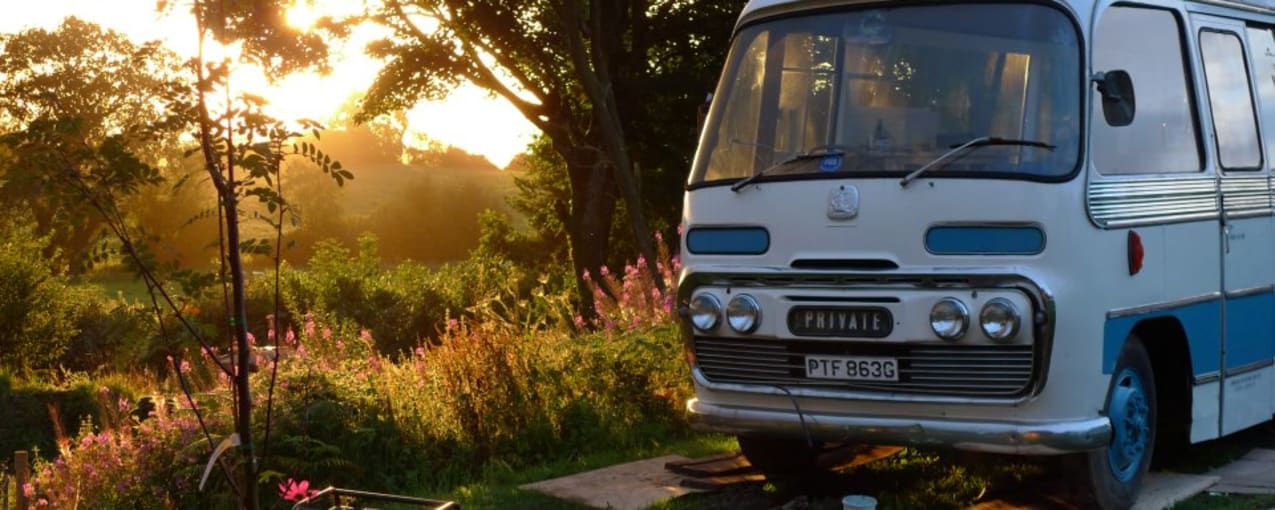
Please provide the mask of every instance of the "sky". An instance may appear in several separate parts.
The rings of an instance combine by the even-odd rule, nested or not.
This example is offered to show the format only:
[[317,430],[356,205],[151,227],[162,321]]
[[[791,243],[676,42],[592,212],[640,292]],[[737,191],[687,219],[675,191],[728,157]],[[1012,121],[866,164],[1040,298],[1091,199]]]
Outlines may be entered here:
[[[431,140],[481,155],[502,168],[531,141],[536,129],[510,105],[473,86],[462,86],[445,101],[422,103],[407,113],[408,129],[404,142],[411,144],[423,135]],[[164,16],[156,11],[156,0],[34,0],[10,9],[0,19],[0,33],[9,33],[32,27],[55,28],[66,16],[74,16],[121,32],[138,42],[158,39],[180,55],[193,56],[198,45],[193,20],[180,3]],[[232,75],[235,87],[268,98],[272,113],[283,118],[308,118],[326,122],[351,96],[366,91],[381,64],[362,53],[366,43],[379,37],[380,33],[375,27],[364,27],[355,31],[348,42],[333,44],[333,71],[324,77],[308,73],[293,75],[274,85],[250,73]],[[346,0],[298,0],[299,5],[288,11],[288,22],[304,27],[321,14],[337,14],[359,6],[361,2]]]

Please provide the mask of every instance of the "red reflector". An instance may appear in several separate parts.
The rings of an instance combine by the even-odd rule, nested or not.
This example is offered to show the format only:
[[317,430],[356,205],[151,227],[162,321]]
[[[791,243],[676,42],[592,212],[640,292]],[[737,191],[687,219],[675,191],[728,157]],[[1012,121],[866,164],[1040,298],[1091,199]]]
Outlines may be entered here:
[[1129,275],[1136,275],[1143,268],[1144,249],[1140,235],[1136,232],[1132,230],[1128,232],[1128,250],[1127,254]]

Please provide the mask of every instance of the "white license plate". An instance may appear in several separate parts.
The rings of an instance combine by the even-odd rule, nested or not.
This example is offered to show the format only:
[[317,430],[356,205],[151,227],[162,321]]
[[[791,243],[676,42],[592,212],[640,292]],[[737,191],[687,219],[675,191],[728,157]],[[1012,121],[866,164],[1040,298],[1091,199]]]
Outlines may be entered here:
[[898,381],[898,363],[896,358],[876,357],[813,356],[807,356],[805,360],[806,378],[865,381]]

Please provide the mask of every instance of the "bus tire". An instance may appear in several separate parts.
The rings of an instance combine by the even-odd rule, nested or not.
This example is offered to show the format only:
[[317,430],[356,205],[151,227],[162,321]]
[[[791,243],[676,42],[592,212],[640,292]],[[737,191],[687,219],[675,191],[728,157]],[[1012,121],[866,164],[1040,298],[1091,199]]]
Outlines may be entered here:
[[1157,404],[1154,374],[1148,353],[1139,338],[1131,337],[1125,343],[1113,373],[1104,412],[1111,419],[1112,439],[1108,447],[1073,456],[1073,469],[1067,470],[1079,479],[1074,481],[1096,508],[1107,510],[1126,509],[1132,507],[1148,471],[1156,440]]
[[787,478],[811,473],[817,469],[817,458],[822,446],[821,443],[816,442],[813,449],[805,439],[779,438],[749,435],[741,435],[736,438],[741,451],[751,464],[770,479]]

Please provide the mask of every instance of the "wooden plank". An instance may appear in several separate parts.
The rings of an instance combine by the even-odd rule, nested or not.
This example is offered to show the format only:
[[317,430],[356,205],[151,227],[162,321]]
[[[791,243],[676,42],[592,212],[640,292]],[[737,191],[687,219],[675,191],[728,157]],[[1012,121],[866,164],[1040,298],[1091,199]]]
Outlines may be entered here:
[[30,482],[30,469],[28,452],[24,451],[19,451],[14,454],[15,462],[16,484],[16,510],[28,510],[30,502],[27,499],[24,489],[25,485]]

